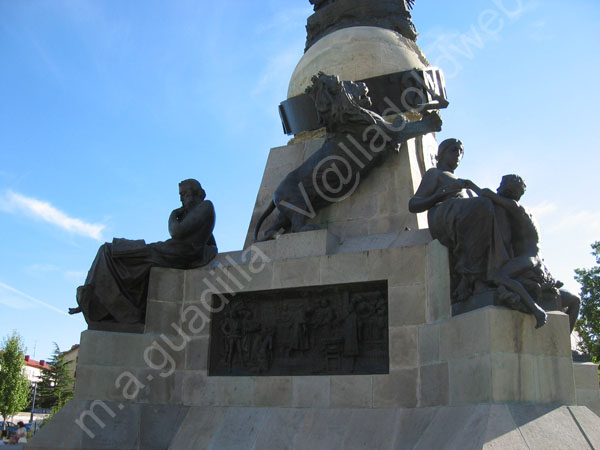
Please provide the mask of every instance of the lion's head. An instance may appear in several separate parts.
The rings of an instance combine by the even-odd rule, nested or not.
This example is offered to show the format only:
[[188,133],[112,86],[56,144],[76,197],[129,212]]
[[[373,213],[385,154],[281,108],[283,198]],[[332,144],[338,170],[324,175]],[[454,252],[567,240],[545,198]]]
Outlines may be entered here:
[[363,83],[357,83],[350,81],[341,81],[337,75],[329,75],[322,72],[312,77],[312,85],[305,90],[313,98],[321,124],[326,127],[328,132],[346,132],[351,133],[357,131],[355,127],[368,126],[375,124],[373,112],[368,110],[372,105],[367,85]]

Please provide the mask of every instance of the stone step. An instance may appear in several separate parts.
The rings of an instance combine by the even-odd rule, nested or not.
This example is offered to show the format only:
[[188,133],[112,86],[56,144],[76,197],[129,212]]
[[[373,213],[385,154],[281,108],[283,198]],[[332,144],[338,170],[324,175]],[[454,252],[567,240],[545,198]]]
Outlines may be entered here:
[[581,406],[585,406],[600,416],[600,386],[598,374],[598,365],[591,363],[579,363],[575,362],[573,365],[577,400],[577,404]]
[[449,449],[587,449],[600,448],[600,418],[585,407],[546,405],[474,405],[458,407],[438,407],[415,409],[354,409],[206,407],[202,408],[173,406],[130,405],[120,409],[118,404],[110,402],[95,405],[91,410],[96,416],[86,415],[93,403],[72,401],[48,424],[37,433],[26,449],[33,450],[84,448],[106,448],[124,450],[192,450],[196,449],[243,450],[303,449],[384,450],[401,449],[414,450]]

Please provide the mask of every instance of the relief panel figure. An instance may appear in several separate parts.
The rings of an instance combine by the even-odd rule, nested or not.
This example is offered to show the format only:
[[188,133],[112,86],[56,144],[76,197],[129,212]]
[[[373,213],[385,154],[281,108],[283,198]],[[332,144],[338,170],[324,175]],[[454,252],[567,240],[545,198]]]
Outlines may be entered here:
[[366,282],[344,285],[322,286],[236,294],[221,312],[213,314],[211,328],[209,375],[258,376],[286,376],[295,375],[388,373],[389,369],[387,301],[387,282]]

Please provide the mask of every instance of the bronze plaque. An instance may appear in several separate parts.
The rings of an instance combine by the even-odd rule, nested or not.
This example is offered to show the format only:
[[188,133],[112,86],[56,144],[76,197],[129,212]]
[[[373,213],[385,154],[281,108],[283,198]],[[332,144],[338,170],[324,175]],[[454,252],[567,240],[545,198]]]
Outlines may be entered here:
[[306,375],[381,374],[389,373],[388,332],[388,308],[387,281],[372,282],[286,289],[221,295],[213,304],[226,305],[221,311],[212,315],[210,339],[209,376],[283,376]]

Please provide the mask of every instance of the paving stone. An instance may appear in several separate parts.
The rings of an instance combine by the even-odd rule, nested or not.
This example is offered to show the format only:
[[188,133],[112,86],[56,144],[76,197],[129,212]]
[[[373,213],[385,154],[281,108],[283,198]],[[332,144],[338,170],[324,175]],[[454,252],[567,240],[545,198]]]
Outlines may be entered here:
[[488,421],[488,415],[490,406],[486,405],[480,406],[471,406],[443,408],[439,409],[432,422],[418,443],[414,448],[416,450],[444,449],[461,450],[474,450],[482,448],[482,435],[485,431]]
[[348,430],[341,448],[345,450],[388,450],[392,448],[393,442],[394,428],[396,424],[396,416],[397,410],[393,409],[380,409],[364,410],[354,410],[350,422],[348,425]]
[[258,435],[262,428],[267,417],[267,410],[260,408],[230,408],[223,420],[222,425],[215,434],[211,444],[211,448],[222,450],[230,450],[251,449]]
[[538,405],[534,406],[520,405],[509,405],[509,409],[513,418],[528,446],[531,450],[562,449],[588,449],[589,445],[573,417],[568,408],[554,405]]
[[394,436],[390,435],[394,450],[413,450],[426,432],[438,411],[438,408],[421,408],[417,409],[401,409],[396,412],[396,423]]
[[169,405],[146,405],[141,408],[140,437],[140,449],[149,450],[161,450],[169,448],[172,441],[187,415],[189,410],[188,407]]
[[306,416],[309,410],[305,409],[277,408],[273,408],[268,411],[268,415],[254,445],[253,450],[292,450],[297,435],[302,427]]
[[[114,414],[114,416],[105,413],[101,407],[95,407],[94,411],[105,426],[104,428],[90,418],[83,422],[87,428],[93,434],[82,433],[81,446],[82,449],[107,449],[138,450],[140,437],[138,432],[132,432],[132,430],[139,430],[141,418],[141,411],[139,405],[123,404],[107,403],[107,405]],[[69,428],[73,428],[73,424]]]
[[215,407],[211,408],[205,408],[191,407],[189,410],[182,424],[179,428],[168,450],[197,450],[209,448],[210,442],[223,422],[228,409]]
[[352,418],[352,409],[313,409],[309,410],[304,419],[302,427],[296,437],[293,450],[312,450],[316,449],[343,450],[343,445],[344,439],[348,431],[348,424]]
[[[27,449],[34,448],[46,449],[50,448],[59,449],[63,449],[80,448],[82,439],[83,431],[76,425],[74,425],[74,420],[80,416],[80,414],[89,409],[91,402],[86,400],[71,400],[42,428],[30,439],[27,445]],[[73,430],[66,434],[65,430]],[[84,425],[88,423],[85,420]]]
[[491,405],[488,417],[488,425],[483,436],[483,450],[502,450],[506,449],[523,450],[530,450],[518,429],[506,405]]
[[595,414],[586,407],[578,406],[568,406],[569,411],[587,439],[594,449],[600,448],[600,428],[598,425],[598,412]]

